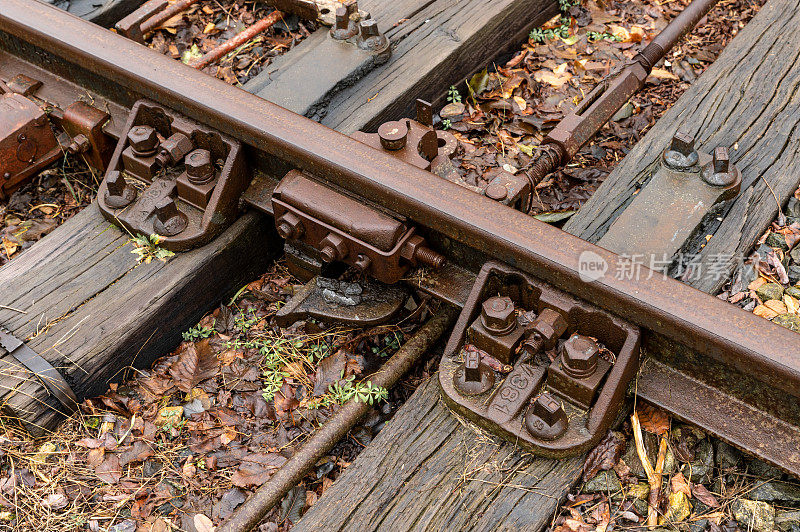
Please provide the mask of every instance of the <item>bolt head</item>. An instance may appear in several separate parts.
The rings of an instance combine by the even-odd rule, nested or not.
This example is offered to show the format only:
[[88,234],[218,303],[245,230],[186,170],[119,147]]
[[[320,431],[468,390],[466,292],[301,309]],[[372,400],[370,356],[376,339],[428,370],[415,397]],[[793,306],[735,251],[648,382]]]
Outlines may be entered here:
[[564,343],[562,352],[564,368],[567,373],[575,377],[585,377],[590,375],[596,370],[599,357],[599,347],[595,341],[588,337],[578,334],[574,334]]
[[534,414],[541,419],[549,426],[553,426],[561,419],[563,411],[561,405],[553,396],[548,393],[544,393],[538,397],[534,405]]
[[508,192],[506,185],[499,183],[491,183],[484,189],[484,194],[489,198],[496,201],[501,201],[507,198]]
[[377,36],[380,34],[377,23],[374,19],[369,19],[360,22],[360,29],[362,38],[366,39],[367,38]]
[[694,137],[685,132],[678,131],[673,137],[670,146],[670,150],[675,151],[685,156],[689,156],[694,150],[694,145],[695,141]]
[[391,121],[381,124],[378,129],[378,133],[381,145],[384,149],[393,151],[401,149],[406,146],[408,131],[408,126],[402,121]]
[[482,323],[486,329],[495,334],[501,335],[508,334],[517,325],[514,304],[508,296],[501,297],[492,297],[488,299],[483,303],[481,317]]
[[481,382],[480,361],[480,354],[476,351],[470,351],[466,353],[464,364],[465,372],[465,380],[469,382]]
[[163,223],[165,223],[172,218],[179,215],[179,211],[175,202],[171,197],[163,197],[155,204],[157,218]]
[[154,152],[158,145],[158,138],[156,132],[152,127],[144,125],[139,126],[135,126],[129,130],[127,137],[130,145],[137,154],[144,155]]
[[720,146],[715,149],[713,155],[713,163],[714,173],[728,173],[729,169],[729,158],[728,147]]
[[197,181],[209,180],[214,175],[214,167],[210,151],[203,149],[198,149],[189,153],[185,158],[185,165],[187,175]]
[[349,16],[348,12],[346,8],[341,6],[335,9],[335,29],[344,30],[348,29],[349,20]]

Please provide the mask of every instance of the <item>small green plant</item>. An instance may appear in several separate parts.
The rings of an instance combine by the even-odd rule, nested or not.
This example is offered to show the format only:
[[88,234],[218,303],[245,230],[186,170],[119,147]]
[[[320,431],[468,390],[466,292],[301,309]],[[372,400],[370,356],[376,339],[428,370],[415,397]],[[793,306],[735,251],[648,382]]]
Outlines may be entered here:
[[622,40],[621,37],[612,34],[607,32],[598,32],[591,31],[587,32],[588,42],[595,42],[601,40],[612,40],[618,42]]
[[188,342],[192,341],[196,341],[202,339],[207,338],[213,334],[214,330],[213,326],[206,327],[199,324],[196,326],[191,328],[187,331],[182,334],[183,340]]
[[255,325],[259,320],[255,310],[251,308],[247,312],[243,311],[236,315],[234,319],[235,325],[239,328],[241,332],[245,333]]
[[463,100],[458,90],[455,85],[451,85],[448,91],[447,100],[450,103],[459,103]]
[[547,39],[551,39],[560,38],[565,39],[569,37],[570,23],[569,17],[562,16],[560,20],[560,26],[553,29],[534,28],[529,34],[529,39],[534,42],[545,43]]
[[323,398],[322,404],[342,404],[353,398],[371,405],[375,403],[388,398],[388,389],[373,385],[371,381],[361,382],[354,382],[355,375],[343,379],[333,384],[329,387],[328,392]]
[[447,130],[451,128],[452,124],[450,119],[444,119],[442,122],[442,128],[445,130]]
[[264,372],[264,380],[265,386],[262,392],[263,398],[267,401],[273,400],[276,393],[281,389],[284,380],[288,375],[288,373],[273,370]]
[[579,0],[559,0],[559,6],[561,11],[563,12],[567,12],[571,7],[580,4]]
[[372,352],[377,355],[383,357],[391,355],[399,349],[403,341],[403,336],[402,332],[397,332],[392,335],[387,335],[383,337],[383,347],[377,346],[372,347]]
[[131,237],[130,242],[133,244],[134,248],[131,252],[137,256],[137,262],[148,264],[154,259],[160,260],[165,263],[168,258],[175,256],[173,252],[158,246],[164,239],[159,235],[153,234],[149,236],[140,235]]

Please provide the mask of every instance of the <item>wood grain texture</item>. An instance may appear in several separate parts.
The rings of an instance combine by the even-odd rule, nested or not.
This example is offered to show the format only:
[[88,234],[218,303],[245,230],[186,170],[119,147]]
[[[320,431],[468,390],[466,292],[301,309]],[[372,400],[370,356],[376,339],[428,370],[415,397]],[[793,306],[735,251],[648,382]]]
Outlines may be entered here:
[[[307,109],[292,109],[347,134],[363,129],[375,130],[381,122],[414,115],[414,102],[418,97],[438,104],[446,93],[447,87],[461,82],[470,74],[488,64],[505,50],[516,49],[532,28],[539,25],[557,13],[557,2],[550,0],[410,0],[394,2],[359,1],[359,7],[370,12],[394,47],[392,56],[388,63],[360,77],[348,76],[326,97]],[[284,76],[297,85],[302,78],[309,79],[309,65],[326,64],[327,49],[324,45],[327,29],[321,29],[290,52],[279,58],[263,73],[247,84],[245,88],[279,104],[285,89],[279,82],[271,89],[268,83]]]
[[421,9],[406,16],[407,20],[385,32],[394,45],[393,59],[386,65],[368,74],[357,84],[333,97],[324,117],[319,117],[323,124],[348,134],[358,130],[374,131],[382,122],[404,116],[414,116],[413,107],[416,99],[421,98],[438,105],[442,103],[448,86],[462,82],[471,74],[487,66],[504,52],[517,49],[532,28],[540,25],[558,12],[557,3],[543,0],[440,0],[429,2]]
[[695,135],[698,146],[710,151],[717,146],[729,146],[731,159],[743,173],[742,190],[738,198],[724,209],[722,222],[708,227],[705,233],[714,235],[701,251],[697,245],[687,252],[698,252],[704,264],[703,274],[688,283],[701,290],[715,294],[728,277],[708,267],[715,262],[721,267],[722,256],[743,256],[750,252],[753,244],[777,214],[778,203],[784,204],[800,183],[800,154],[798,150],[800,115],[800,41],[794,37],[794,30],[800,22],[800,3],[796,0],[770,0],[744,29],[736,36],[719,57],[628,154],[592,197],[566,225],[564,230],[593,242],[597,241],[650,177],[653,166],[672,134],[680,129]]
[[435,376],[422,384],[372,442],[292,530],[299,532],[353,530],[365,531],[432,530],[519,530],[536,531],[548,524],[554,511],[580,473],[582,459],[547,460],[518,451],[510,444],[502,443],[452,414],[439,397],[439,389]]
[[[229,291],[235,290],[261,272],[280,248],[266,220],[255,214],[247,214],[211,244],[187,253],[178,254],[166,262],[136,263],[127,235],[104,220],[94,203],[24,253],[0,268],[0,317],[0,324],[19,337],[62,372],[80,398],[102,394],[111,380],[122,381],[121,371],[128,366],[149,367],[154,358],[171,350],[180,340],[180,333],[193,325]],[[26,369],[19,366],[13,358],[5,353],[0,359],[0,403],[6,411],[22,419],[35,431],[50,430],[59,421],[61,408]]]

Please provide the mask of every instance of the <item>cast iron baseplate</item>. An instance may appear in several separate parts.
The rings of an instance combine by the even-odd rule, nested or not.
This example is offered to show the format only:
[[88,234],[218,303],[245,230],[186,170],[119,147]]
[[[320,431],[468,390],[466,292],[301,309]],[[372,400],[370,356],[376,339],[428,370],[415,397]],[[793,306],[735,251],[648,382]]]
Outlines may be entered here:
[[[579,454],[593,447],[605,434],[621,408],[628,385],[638,369],[640,346],[640,332],[638,328],[590,304],[573,297],[502,263],[490,262],[482,268],[446,347],[440,364],[439,379],[443,398],[451,409],[492,433],[539,455],[558,458]],[[504,331],[503,338],[513,337],[515,345],[508,351],[513,369],[506,375],[481,362],[480,368],[485,386],[467,391],[476,395],[460,394],[454,381],[464,380],[465,358],[470,358],[474,369],[476,348],[464,342],[469,332],[474,337],[481,321],[482,305],[489,299],[509,299],[519,311],[511,332]],[[596,339],[600,354],[596,368],[586,374],[565,375],[563,360],[566,343]],[[532,356],[521,354],[523,342],[534,337],[531,322],[544,315],[554,316],[560,324],[549,346]],[[595,389],[588,406],[575,390],[588,386]],[[563,317],[563,322],[553,311]]]
[[148,235],[157,234],[162,237],[160,245],[172,251],[183,251],[205,244],[236,220],[239,198],[250,181],[240,143],[233,138],[188,119],[153,102],[141,100],[134,104],[98,192],[98,202],[103,215],[112,223],[123,226],[133,234]]

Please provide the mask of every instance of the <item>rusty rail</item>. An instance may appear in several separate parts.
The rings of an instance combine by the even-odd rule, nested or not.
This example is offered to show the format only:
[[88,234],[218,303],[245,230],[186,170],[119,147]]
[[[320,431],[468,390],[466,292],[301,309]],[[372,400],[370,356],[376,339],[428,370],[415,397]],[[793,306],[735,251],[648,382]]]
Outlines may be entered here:
[[664,335],[680,344],[770,382],[793,396],[800,394],[800,362],[794,354],[800,352],[800,336],[674,280],[654,274],[647,282],[607,276],[587,284],[580,279],[581,256],[589,253],[609,265],[625,262],[617,255],[437,177],[289,111],[54,8],[31,0],[5,0],[0,8],[0,44],[5,48],[35,48],[38,53],[28,55],[56,74],[93,88],[115,103],[128,107],[141,97],[151,98],[189,117],[226,132],[262,153],[326,178],[330,182],[491,257],[507,262],[557,287],[611,311],[651,331]]

